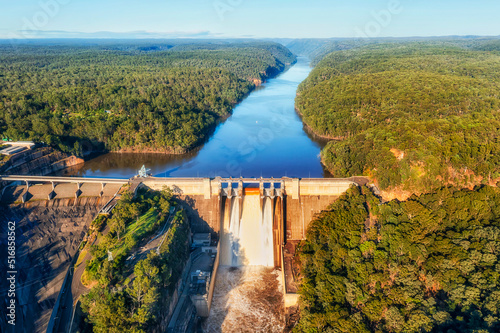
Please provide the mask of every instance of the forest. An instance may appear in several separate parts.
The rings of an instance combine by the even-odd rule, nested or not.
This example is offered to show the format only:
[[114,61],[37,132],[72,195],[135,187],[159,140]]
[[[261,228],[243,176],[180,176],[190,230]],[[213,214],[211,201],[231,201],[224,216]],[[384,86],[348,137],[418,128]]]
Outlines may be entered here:
[[496,49],[498,42],[472,43],[467,47],[434,42],[376,44],[331,53],[323,58],[299,88],[296,107],[303,120],[315,133],[333,140],[322,150],[322,161],[334,176],[345,177],[356,175],[370,176],[383,190],[399,189],[412,193],[424,193],[444,185],[455,185],[472,188],[476,184],[486,184],[495,185],[500,178],[500,89],[500,54]]
[[[141,189],[135,199],[130,192],[126,192],[115,208],[111,217],[100,216],[93,223],[90,229],[90,236],[83,249],[82,254],[88,249],[93,257],[86,264],[82,282],[92,289],[89,293],[82,296],[81,306],[86,319],[82,326],[84,332],[132,332],[136,333],[153,331],[158,328],[164,314],[168,311],[175,286],[181,275],[189,255],[189,243],[190,231],[189,222],[183,210],[178,208],[172,198],[172,193],[167,190],[159,192]],[[139,248],[165,228],[163,239],[160,243],[158,252],[154,249],[149,252],[146,258],[134,261],[132,254],[138,253]],[[104,229],[110,231],[103,234]]]
[[188,43],[179,41],[177,46],[170,43],[123,42],[116,44],[83,44],[65,43],[53,45],[49,43],[12,45],[0,44],[0,133],[2,137],[14,140],[33,140],[79,156],[92,152],[117,151],[144,151],[174,153],[182,153],[202,143],[213,130],[217,122],[229,116],[235,104],[239,102],[257,85],[284,70],[297,60],[284,46],[269,42],[212,43],[202,42]]
[[410,197],[407,201],[401,202],[396,200],[382,204],[367,187],[353,187],[316,218],[309,227],[306,240],[300,245],[300,255],[302,282],[299,290],[301,317],[293,332],[404,332],[491,333],[500,331],[500,205],[500,188],[481,185],[472,190],[444,187],[431,194]]

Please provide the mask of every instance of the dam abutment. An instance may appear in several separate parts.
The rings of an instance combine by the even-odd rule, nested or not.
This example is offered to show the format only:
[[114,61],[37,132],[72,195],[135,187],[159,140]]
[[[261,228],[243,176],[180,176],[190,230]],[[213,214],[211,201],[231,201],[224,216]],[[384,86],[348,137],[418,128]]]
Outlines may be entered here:
[[[294,252],[296,244],[305,238],[308,226],[317,214],[326,209],[343,193],[356,183],[347,179],[249,178],[157,178],[153,177],[116,180],[57,177],[0,176],[0,180],[14,182],[29,181],[30,185],[43,184],[29,187],[31,196],[28,205],[57,202],[57,200],[47,200],[53,192],[74,201],[88,200],[88,196],[104,202],[117,194],[116,190],[129,182],[131,190],[141,186],[160,191],[167,187],[171,189],[178,201],[184,208],[189,218],[193,234],[210,232],[212,239],[218,240],[216,273],[218,267],[230,267],[260,266],[280,270],[285,307],[293,306],[297,299],[292,258],[287,252],[291,244]],[[12,202],[18,201],[26,187],[21,185],[4,191],[4,196],[10,195]],[[70,198],[75,187],[80,188],[85,195]],[[213,283],[209,295],[213,294]],[[60,185],[54,186],[54,181]],[[206,304],[211,305],[211,300]]]

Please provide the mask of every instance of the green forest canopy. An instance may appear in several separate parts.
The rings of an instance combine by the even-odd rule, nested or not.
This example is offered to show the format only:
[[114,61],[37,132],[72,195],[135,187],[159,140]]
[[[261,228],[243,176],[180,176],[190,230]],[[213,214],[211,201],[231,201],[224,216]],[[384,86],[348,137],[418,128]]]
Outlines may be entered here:
[[40,43],[35,45],[27,44],[18,45],[14,48],[5,44],[0,45],[0,132],[2,136],[15,140],[32,140],[44,142],[61,150],[82,155],[84,149],[97,151],[138,149],[169,152],[183,152],[197,145],[207,137],[219,119],[229,115],[234,105],[242,99],[256,84],[279,73],[295,61],[295,57],[284,47],[276,43],[258,42],[234,43],[182,43],[178,45],[137,43],[137,47],[132,44],[71,44],[53,45]]
[[329,143],[322,153],[323,162],[335,176],[369,175],[373,177],[383,189],[394,188],[402,185],[403,189],[417,192],[447,184],[470,186],[481,182],[490,183],[500,176],[500,53],[467,49],[430,43],[373,45],[351,50],[333,52],[324,58],[300,86],[296,104],[305,122],[317,134],[337,139]]
[[294,332],[409,332],[467,332],[484,333],[500,331],[500,189],[484,186],[473,191],[443,188],[432,194],[412,197],[405,202],[393,201],[382,205],[367,187],[353,188],[336,201],[311,224],[300,252],[303,278],[300,293],[301,318]]
[[[165,313],[168,313],[176,283],[180,278],[189,255],[189,239],[190,231],[189,222],[184,211],[178,207],[169,223],[170,206],[175,205],[170,191],[155,192],[141,189],[135,199],[130,192],[126,192],[113,210],[111,218],[100,217],[93,222],[96,232],[103,228],[105,222],[109,227],[109,231],[105,236],[99,235],[99,242],[90,246],[92,257],[86,264],[84,275],[88,281],[93,281],[95,285],[88,294],[82,296],[82,308],[89,324],[84,331],[88,332],[119,333],[131,332],[135,333],[157,331]],[[154,234],[166,226],[167,227],[158,255],[155,249],[150,250],[146,258],[134,263],[125,259],[132,253],[138,253],[140,247]],[[112,252],[113,260],[108,261],[108,251]]]

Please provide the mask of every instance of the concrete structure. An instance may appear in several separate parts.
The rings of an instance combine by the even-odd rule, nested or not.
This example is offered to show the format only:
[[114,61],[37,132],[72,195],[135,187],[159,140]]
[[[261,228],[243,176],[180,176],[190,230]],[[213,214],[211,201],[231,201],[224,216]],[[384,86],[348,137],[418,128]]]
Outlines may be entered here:
[[212,236],[218,236],[223,226],[223,213],[227,199],[237,198],[241,204],[246,191],[253,189],[259,193],[262,199],[266,197],[273,200],[274,209],[278,209],[277,219],[281,219],[276,227],[283,232],[283,241],[304,239],[309,222],[313,219],[314,215],[327,208],[330,203],[356,183],[346,179],[294,179],[290,178],[270,179],[229,179],[217,178],[213,179],[195,178],[136,178],[131,180],[123,179],[89,178],[75,177],[48,177],[8,175],[0,177],[1,182],[24,182],[28,191],[30,184],[39,183],[48,183],[52,184],[52,191],[46,194],[49,200],[56,196],[56,184],[72,183],[76,185],[74,193],[76,198],[86,191],[94,193],[96,189],[92,188],[92,184],[100,185],[100,195],[104,193],[107,185],[124,185],[129,183],[134,190],[143,185],[154,190],[161,190],[167,187],[184,200],[189,208],[193,222],[192,229],[198,233],[212,232]]
[[9,141],[1,141],[0,145],[6,145],[10,146],[1,150],[0,149],[0,154],[6,155],[8,156],[13,155],[24,150],[33,148],[35,145],[35,143],[31,141],[19,141],[15,142]]
[[[288,242],[296,242],[305,238],[307,229],[314,216],[324,210],[344,192],[357,183],[346,179],[303,179],[281,178],[260,179],[186,178],[171,178],[137,177],[130,180],[68,177],[0,176],[0,181],[20,181],[26,183],[26,192],[23,197],[28,193],[30,182],[52,184],[52,190],[46,195],[49,200],[53,197],[52,192],[57,192],[54,183],[75,183],[75,197],[79,196],[86,188],[101,184],[103,191],[106,184],[121,186],[128,183],[132,192],[143,186],[156,190],[169,188],[180,198],[190,218],[192,232],[197,233],[211,233],[211,239],[219,240],[216,261],[210,279],[210,286],[206,294],[192,300],[199,311],[206,313],[210,312],[211,295],[219,261],[221,266],[255,265],[274,266],[282,270],[284,292],[287,307],[294,304],[298,300],[293,288],[287,288],[288,281],[294,281],[285,275],[290,264],[285,264],[284,248]],[[106,207],[116,204],[116,199],[109,202]]]
[[[143,185],[159,191],[168,186],[185,202],[189,211],[194,232],[209,232],[220,240],[216,268],[220,265],[236,265],[255,264],[269,262],[269,258],[261,258],[262,254],[255,256],[262,246],[258,238],[267,237],[272,245],[272,261],[276,267],[281,269],[283,290],[285,307],[295,306],[298,301],[292,269],[291,257],[283,255],[285,246],[294,247],[301,240],[305,238],[307,228],[316,215],[325,209],[351,186],[357,186],[355,182],[345,179],[293,179],[289,178],[273,179],[198,179],[194,178],[174,179],[146,178],[141,181]],[[202,296],[192,301],[201,309],[203,313],[210,311],[211,296],[209,292],[208,305]],[[231,225],[239,224],[237,236]],[[256,228],[247,225],[249,219]],[[254,214],[247,213],[249,205]],[[215,281],[216,270],[212,276],[212,281]],[[209,309],[200,306],[207,304]]]
[[[274,256],[275,266],[281,267],[281,247],[289,240],[300,240],[305,238],[307,227],[316,214],[327,208],[333,201],[355,183],[346,179],[294,179],[290,178],[270,179],[230,179],[217,178],[213,179],[203,178],[135,178],[131,180],[98,178],[21,176],[0,176],[0,182],[25,182],[26,190],[22,197],[24,202],[27,198],[31,183],[51,183],[52,189],[46,194],[49,200],[56,196],[57,192],[56,184],[70,183],[75,184],[74,191],[75,198],[87,192],[92,194],[99,190],[102,197],[107,185],[112,185],[114,191],[123,185],[129,183],[131,189],[137,190],[141,186],[145,186],[154,190],[162,190],[168,186],[178,197],[184,201],[192,222],[192,230],[196,233],[211,233],[214,238],[220,237],[224,229],[225,222],[228,227],[228,215],[235,199],[241,208],[238,214],[241,218],[244,198],[253,194],[260,196],[260,210],[268,199],[272,208]],[[93,184],[100,185],[100,189],[93,188]]]
[[16,146],[12,146],[5,148],[1,150],[0,149],[0,154],[8,156],[13,155],[22,151],[26,150],[26,148],[25,147]]
[[201,247],[201,248],[205,247],[209,247],[211,244],[211,234],[209,233],[197,233],[193,235],[192,246],[195,247]]
[[294,179],[290,178],[270,179],[227,179],[219,178],[211,179],[189,178],[151,178],[135,179],[134,182],[140,182],[145,186],[155,190],[161,190],[165,187],[171,188],[181,199],[185,200],[191,211],[193,223],[192,227],[195,232],[211,232],[213,237],[221,232],[221,213],[223,209],[222,202],[224,198],[243,198],[243,189],[253,186],[259,189],[261,196],[267,196],[271,198],[282,197],[281,203],[283,211],[283,228],[285,239],[296,240],[305,239],[305,233],[308,225],[315,215],[328,207],[334,200],[351,186],[357,184],[352,181],[345,179]]
[[24,147],[29,149],[33,148],[36,144],[32,141],[1,141],[0,144],[13,146],[20,147]]
[[27,190],[33,183],[52,183],[52,191],[46,194],[49,200],[54,197],[56,184],[71,183],[76,185],[74,193],[75,198],[84,193],[85,187],[90,188],[92,184],[100,185],[103,193],[107,184],[118,185],[130,184],[134,191],[141,186],[145,186],[155,190],[161,190],[167,187],[185,201],[192,219],[192,227],[195,232],[202,233],[212,233],[212,236],[218,236],[222,227],[222,212],[225,207],[223,200],[237,198],[241,201],[248,189],[254,188],[262,198],[267,197],[274,201],[274,206],[278,205],[279,217],[284,221],[277,221],[279,228],[283,234],[283,241],[304,239],[308,224],[313,219],[314,215],[327,208],[330,203],[356,183],[346,179],[294,179],[290,178],[270,179],[229,179],[217,178],[213,179],[203,178],[137,178],[130,180],[124,179],[89,178],[75,177],[47,177],[7,175],[9,176],[0,176],[0,182],[25,182]]
[[[87,196],[91,197],[96,196],[100,197],[114,195],[121,187],[129,182],[128,180],[118,179],[92,178],[70,177],[31,176],[19,175],[2,175],[0,178],[0,182],[20,182],[25,183],[25,189],[20,197],[21,201],[24,203],[31,199],[34,200],[51,200],[55,198],[68,198],[68,193],[76,199],[81,196]],[[34,184],[48,184],[49,183],[52,185],[43,185],[30,190],[30,187]],[[4,187],[1,193],[3,194],[7,187]],[[72,186],[67,186],[70,184],[75,184]]]
[[37,182],[46,183],[50,182],[57,183],[76,183],[82,184],[86,183],[109,184],[125,184],[130,183],[128,179],[97,178],[71,177],[42,176],[17,175],[0,175],[0,181],[12,181],[33,182]]
[[215,281],[219,264],[219,245],[207,248],[199,247],[191,253],[184,269],[181,280],[178,284],[178,293],[179,297],[172,315],[169,321],[166,333],[176,333],[193,332],[194,324],[198,317],[207,317],[209,316],[215,285]]
[[1,141],[0,145],[8,145],[9,147],[0,150],[0,154],[10,156],[23,151],[27,149],[31,149],[36,145],[34,142],[30,141],[15,141],[17,142],[9,141]]

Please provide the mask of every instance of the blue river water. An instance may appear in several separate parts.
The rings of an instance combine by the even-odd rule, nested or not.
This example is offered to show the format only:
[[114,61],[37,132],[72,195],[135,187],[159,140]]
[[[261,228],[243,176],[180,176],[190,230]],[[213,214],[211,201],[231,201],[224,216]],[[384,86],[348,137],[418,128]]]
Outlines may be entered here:
[[204,145],[184,155],[137,154],[127,153],[108,153],[88,161],[83,165],[60,172],[59,175],[93,177],[128,178],[137,174],[140,167],[144,164],[154,176],[163,177],[271,177],[298,177],[305,178],[314,177],[321,178],[330,176],[321,164],[319,154],[326,141],[315,138],[307,133],[301,120],[294,109],[294,102],[298,85],[307,77],[311,70],[307,59],[299,58],[297,64],[276,78],[270,80],[254,91],[244,100],[234,108],[233,113],[227,120],[219,124],[214,132]]

